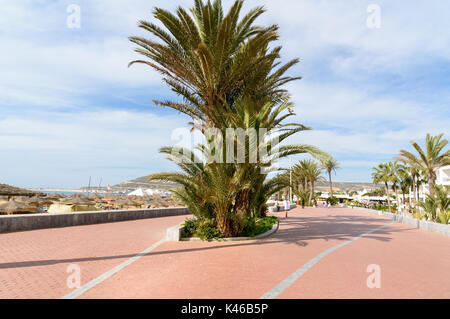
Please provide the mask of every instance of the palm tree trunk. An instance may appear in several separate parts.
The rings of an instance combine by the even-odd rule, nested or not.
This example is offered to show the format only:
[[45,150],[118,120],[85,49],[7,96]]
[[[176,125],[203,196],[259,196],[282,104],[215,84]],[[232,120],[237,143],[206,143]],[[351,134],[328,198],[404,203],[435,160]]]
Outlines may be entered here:
[[388,206],[389,214],[391,211],[390,195],[390,194],[388,185],[389,184],[385,183],[386,192],[387,196]]
[[329,178],[330,188],[330,192],[332,198],[333,196],[332,182],[331,175],[331,170],[328,170]]
[[399,197],[398,195],[398,191],[397,187],[393,188],[395,189],[396,198],[397,210],[396,208],[397,212],[398,212],[400,205]]
[[[412,203],[411,194],[412,196],[411,191],[411,186],[409,189],[409,206],[411,209],[412,205]],[[413,185],[412,187],[414,187]]]
[[220,213],[218,214],[217,215],[217,227],[220,233],[225,237],[231,237],[232,235],[232,231],[231,226],[228,220],[225,215],[226,214]]
[[435,180],[434,178],[430,178],[428,179],[428,183],[429,193],[430,197],[434,198],[434,190]]
[[415,175],[412,175],[412,185],[414,193],[414,198],[415,202],[417,199],[416,199],[417,197],[416,190],[417,192],[416,185]]
[[310,182],[310,190],[309,201],[309,205],[310,205],[312,206],[311,202],[312,204],[313,189],[313,184],[314,183]]

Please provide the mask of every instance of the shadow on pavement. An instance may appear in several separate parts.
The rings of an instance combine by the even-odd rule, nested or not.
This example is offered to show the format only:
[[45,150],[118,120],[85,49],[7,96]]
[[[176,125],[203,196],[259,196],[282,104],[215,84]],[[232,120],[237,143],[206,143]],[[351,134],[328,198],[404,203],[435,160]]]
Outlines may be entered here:
[[[180,253],[184,253],[217,249],[223,249],[242,246],[248,246],[281,244],[292,244],[303,247],[308,245],[308,241],[315,240],[331,240],[346,241],[384,225],[390,221],[368,216],[331,215],[314,217],[308,216],[299,216],[296,212],[296,216],[290,216],[286,219],[285,217],[278,216],[280,220],[280,227],[276,233],[269,237],[264,239],[241,242],[206,242],[203,244],[211,246],[160,251],[155,251],[145,255],[144,257],[155,255]],[[0,269],[28,267],[43,266],[65,263],[87,262],[92,261],[130,258],[136,256],[139,252],[112,256],[90,257],[63,259],[27,261],[4,263],[0,263]],[[388,235],[394,232],[398,232],[407,231],[416,228],[395,228],[387,227],[365,236],[365,238],[386,242],[392,240]]]

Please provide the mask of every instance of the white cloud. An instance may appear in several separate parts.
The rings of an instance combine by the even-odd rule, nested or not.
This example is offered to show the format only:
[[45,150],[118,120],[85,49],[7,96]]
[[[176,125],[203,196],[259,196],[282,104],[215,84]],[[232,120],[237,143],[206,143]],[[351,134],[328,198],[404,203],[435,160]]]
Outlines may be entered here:
[[[170,143],[170,130],[185,125],[186,120],[153,112],[123,111],[109,107],[103,110],[96,100],[100,96],[137,106],[151,102],[131,94],[138,93],[166,95],[167,90],[157,73],[142,65],[126,68],[129,62],[138,57],[127,37],[131,35],[149,35],[136,27],[139,19],[152,20],[152,7],[159,6],[173,11],[177,6],[192,7],[193,0],[173,1],[158,0],[152,1],[133,0],[127,1],[77,1],[81,8],[81,29],[67,29],[67,6],[74,1],[25,0],[18,2],[0,0],[2,15],[0,22],[0,66],[2,73],[0,80],[0,154],[2,167],[10,168],[0,176],[18,184],[29,185],[38,183],[77,186],[84,183],[89,173],[107,176],[116,181],[172,166],[157,152],[157,147]],[[263,3],[268,10],[257,22],[261,24],[278,23],[280,28],[283,59],[299,57],[303,60],[292,72],[304,76],[303,80],[289,86],[300,122],[314,127],[313,131],[299,134],[295,141],[316,145],[338,157],[344,168],[338,174],[338,179],[368,179],[370,169],[379,158],[388,159],[401,148],[407,148],[409,139],[422,139],[428,133],[448,132],[450,121],[448,114],[449,95],[441,92],[438,98],[426,96],[416,100],[419,91],[397,93],[391,90],[389,81],[394,75],[406,87],[411,84],[407,74],[426,64],[450,59],[449,5],[439,1],[376,1],[381,7],[381,29],[368,29],[366,25],[367,7],[373,1],[341,0],[333,1],[317,0],[245,1],[245,11]],[[223,5],[228,8],[233,1],[225,0]],[[436,89],[429,86],[424,88],[433,94]],[[434,80],[430,70],[425,80]]]
[[[2,180],[13,184],[41,186],[46,185],[78,186],[85,181],[86,177],[79,174],[84,170],[84,174],[93,174],[98,176],[103,172],[109,175],[104,177],[104,181],[111,184],[120,182],[127,178],[136,177],[160,170],[168,165],[164,156],[158,153],[159,147],[175,144],[171,139],[171,133],[174,128],[183,126],[187,120],[173,116],[162,116],[147,112],[137,112],[110,110],[103,110],[94,112],[66,113],[49,112],[22,116],[14,115],[0,119],[0,138],[2,166],[10,168],[2,173]],[[116,167],[120,172],[120,178],[107,178],[112,172],[104,172],[109,167]],[[27,181],[38,181],[37,176],[45,175],[37,185]]]

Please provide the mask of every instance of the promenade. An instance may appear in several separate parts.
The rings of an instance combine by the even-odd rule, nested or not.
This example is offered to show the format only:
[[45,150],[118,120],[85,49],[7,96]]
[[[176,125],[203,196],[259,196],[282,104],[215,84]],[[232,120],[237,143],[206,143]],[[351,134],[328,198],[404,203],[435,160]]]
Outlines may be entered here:
[[[177,216],[111,223],[0,234],[0,298],[263,298],[450,298],[450,278],[447,274],[450,264],[450,238],[445,236],[397,223],[377,215],[350,208],[297,208],[289,212],[289,217],[284,219],[284,212],[275,214],[280,218],[280,229],[267,239],[236,242],[164,242],[166,229],[183,221],[187,216]],[[68,287],[67,281],[74,267],[80,269],[80,288]],[[368,279],[376,269],[378,287],[369,288]]]

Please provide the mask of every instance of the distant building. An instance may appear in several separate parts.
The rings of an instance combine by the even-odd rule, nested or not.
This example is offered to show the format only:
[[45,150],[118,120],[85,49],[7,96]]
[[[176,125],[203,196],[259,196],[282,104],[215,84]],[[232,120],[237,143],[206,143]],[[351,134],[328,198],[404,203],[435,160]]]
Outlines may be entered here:
[[449,186],[450,184],[450,165],[446,165],[448,166],[444,166],[438,169],[436,173],[437,177],[436,182],[437,185],[444,185]]
[[[445,166],[441,167],[440,168],[436,170],[436,185],[439,185],[450,186],[450,165]],[[419,194],[420,198],[425,198],[425,194],[429,194],[429,189],[428,184],[423,184],[420,190]]]

